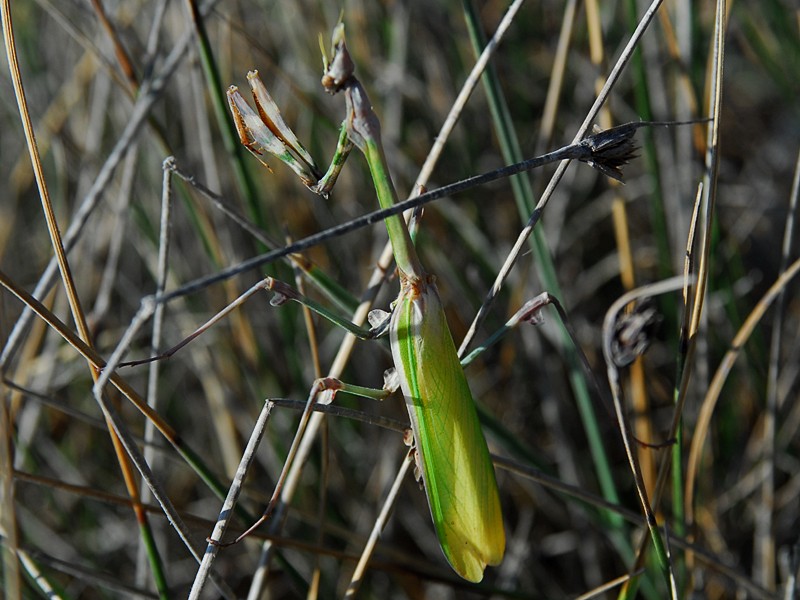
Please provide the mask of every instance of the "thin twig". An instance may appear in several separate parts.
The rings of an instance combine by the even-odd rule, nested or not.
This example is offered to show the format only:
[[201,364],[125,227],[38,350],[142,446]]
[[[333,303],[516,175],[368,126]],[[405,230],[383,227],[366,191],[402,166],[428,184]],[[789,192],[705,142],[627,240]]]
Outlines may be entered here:
[[633,438],[623,405],[621,388],[618,369],[614,359],[613,346],[614,326],[622,309],[632,302],[642,297],[648,297],[681,289],[684,282],[683,277],[673,277],[673,278],[636,289],[621,296],[607,311],[603,327],[603,351],[606,363],[609,384],[611,391],[620,432],[639,497],[640,502],[662,571],[668,577],[667,584],[672,576],[672,571],[658,530],[656,517],[649,500],[642,476],[637,454],[633,446]]
[[664,126],[681,125],[685,122],[630,122],[593,135],[552,152],[432,190],[385,209],[376,210],[352,220],[301,239],[287,246],[259,255],[211,275],[194,280],[173,291],[156,298],[156,302],[168,302],[176,298],[194,293],[209,286],[270,263],[291,254],[299,252],[367,226],[383,221],[389,217],[431,202],[493,181],[559,161],[576,159],[585,162],[609,175],[620,173],[620,167],[634,156],[635,148],[632,138],[638,128],[649,126]]
[[[264,434],[274,403],[266,401],[254,426],[249,440],[219,514],[217,521],[209,539],[220,540],[225,533],[234,507],[241,493],[244,480],[255,457],[255,453]],[[189,599],[198,599],[207,579],[211,573],[211,567],[221,545],[209,542],[197,572],[189,594]]]
[[[775,493],[776,425],[779,407],[778,384],[781,362],[781,350],[785,320],[786,290],[780,292],[775,304],[770,345],[766,400],[763,428],[763,446],[761,462],[762,478],[761,497],[755,511],[754,558],[757,583],[769,588],[774,586],[776,566],[774,517],[775,511]],[[792,189],[790,193],[782,247],[782,253],[778,272],[785,271],[792,256],[798,199],[800,195],[800,154],[798,152]]]
[[412,448],[407,453],[398,470],[391,488],[383,504],[365,545],[345,594],[345,598],[354,598],[363,580],[367,565],[379,538],[388,520],[392,508],[403,481],[413,461],[414,449]]

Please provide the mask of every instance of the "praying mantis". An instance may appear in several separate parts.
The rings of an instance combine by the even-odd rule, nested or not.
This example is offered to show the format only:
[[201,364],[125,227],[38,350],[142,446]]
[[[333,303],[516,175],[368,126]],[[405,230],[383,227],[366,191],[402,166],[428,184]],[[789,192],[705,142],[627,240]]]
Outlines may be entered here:
[[[380,123],[361,84],[354,74],[355,68],[345,43],[343,23],[334,29],[330,62],[324,55],[323,88],[330,94],[344,93],[346,112],[333,161],[324,176],[288,126],[255,70],[247,74],[256,107],[254,111],[234,85],[228,89],[229,106],[242,144],[269,169],[263,154],[272,154],[288,165],[311,191],[327,198],[352,147],[358,148],[366,158],[392,246],[401,288],[387,326],[396,377],[392,378],[403,392],[411,423],[418,468],[441,549],[454,571],[468,581],[481,582],[486,567],[499,565],[505,553],[505,534],[495,473],[471,393],[449,329],[433,275],[424,270],[416,251],[406,222],[399,212],[398,200],[381,143]],[[620,167],[633,157],[632,135],[638,127],[656,123],[634,122],[593,135],[581,142],[505,169],[466,180],[472,186],[561,159],[571,158],[584,161],[612,178],[621,179]],[[419,203],[460,191],[459,183],[418,196]],[[341,325],[327,313],[308,303],[309,307]],[[280,252],[281,257],[299,248],[289,248]]]
[[[505,549],[505,534],[495,473],[470,390],[458,357],[433,277],[422,266],[403,217],[396,215],[385,220],[395,257],[401,288],[388,325],[389,339],[397,378],[408,408],[416,449],[417,463],[440,545],[447,560],[457,574],[472,582],[481,581],[487,565],[497,565],[502,561]],[[322,85],[331,94],[344,92],[347,110],[337,155],[345,157],[354,144],[366,157],[381,208],[389,208],[398,201],[381,143],[379,122],[364,88],[354,75],[354,67],[345,43],[343,24],[339,24],[333,34],[332,58],[326,62]],[[320,179],[314,162],[282,119],[256,72],[247,76],[253,91],[257,112],[252,111],[234,86],[228,93],[230,107],[242,142],[263,162],[261,152],[268,152],[286,162],[309,188],[326,197],[343,163],[343,159],[335,159],[328,173]]]

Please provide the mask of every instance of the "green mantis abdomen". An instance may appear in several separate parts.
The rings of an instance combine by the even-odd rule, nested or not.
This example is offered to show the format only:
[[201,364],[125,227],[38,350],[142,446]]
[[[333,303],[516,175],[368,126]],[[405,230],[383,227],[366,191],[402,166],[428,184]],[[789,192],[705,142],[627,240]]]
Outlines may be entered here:
[[409,413],[419,457],[418,461],[438,538],[446,558],[457,573],[470,581],[481,581],[486,565],[499,565],[504,554],[505,537],[495,474],[473,400],[450,333],[435,283],[408,278],[403,281],[401,293],[394,310],[390,330],[392,352]]

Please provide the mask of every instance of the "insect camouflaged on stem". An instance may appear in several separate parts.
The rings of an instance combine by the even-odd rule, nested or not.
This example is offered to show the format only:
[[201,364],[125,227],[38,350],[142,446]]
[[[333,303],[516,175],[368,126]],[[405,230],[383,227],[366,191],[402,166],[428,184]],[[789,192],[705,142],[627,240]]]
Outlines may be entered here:
[[[418,257],[405,222],[401,216],[395,215],[385,220],[402,284],[389,324],[389,335],[396,372],[409,412],[418,458],[417,462],[440,544],[447,560],[459,575],[473,582],[481,581],[486,565],[499,565],[505,551],[505,535],[495,474],[474,403],[449,330],[433,277],[425,272]],[[343,161],[341,151],[353,143],[365,155],[380,204],[385,209],[397,204],[397,195],[390,176],[380,138],[380,124],[363,87],[354,75],[354,66],[345,45],[344,29],[341,24],[334,30],[332,59],[326,66],[323,85],[329,93],[343,92],[346,99],[346,115],[336,155],[329,173],[337,174]],[[264,111],[252,112],[234,87],[228,91],[229,102],[244,144],[262,160],[261,151],[271,152],[290,165],[311,190],[320,191],[315,182],[309,180],[307,165],[299,163],[288,149],[300,146],[292,142],[289,146],[274,136],[280,114],[276,109],[260,126],[256,117],[264,117]],[[249,77],[257,104],[264,104],[266,96],[252,73]],[[242,129],[242,124],[259,130]]]
[[[486,566],[499,564],[504,554],[505,539],[495,474],[470,391],[460,364],[433,278],[423,270],[403,217],[397,215],[385,220],[399,272],[401,289],[393,310],[389,328],[390,343],[396,371],[409,413],[418,457],[417,465],[423,481],[436,531],[444,554],[456,572],[470,581],[481,581]],[[387,208],[397,204],[397,196],[389,173],[380,138],[380,124],[363,87],[353,74],[354,67],[345,44],[344,29],[340,24],[334,32],[332,59],[323,77],[323,84],[330,93],[344,92],[347,106],[345,123],[349,137],[366,157],[381,207]]]

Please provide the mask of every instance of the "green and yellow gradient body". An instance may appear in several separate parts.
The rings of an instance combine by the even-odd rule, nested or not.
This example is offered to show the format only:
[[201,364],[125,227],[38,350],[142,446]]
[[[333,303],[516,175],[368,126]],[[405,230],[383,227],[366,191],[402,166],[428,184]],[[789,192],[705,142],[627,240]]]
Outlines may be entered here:
[[391,349],[407,406],[419,455],[418,464],[421,471],[432,517],[443,552],[455,571],[469,581],[481,581],[486,565],[498,565],[504,556],[505,540],[502,516],[494,470],[469,388],[457,355],[435,284],[430,281],[414,281],[404,279],[400,296],[393,311],[390,329]]
[[[486,565],[499,565],[504,555],[505,535],[495,474],[472,396],[449,329],[434,280],[422,267],[402,216],[393,216],[385,220],[399,272],[401,290],[393,310],[389,331],[393,359],[409,414],[418,453],[418,461],[434,524],[442,549],[449,563],[460,576],[472,582],[481,582]],[[366,156],[381,206],[385,208],[396,202],[396,194],[380,143],[380,126],[359,83],[347,90],[349,103],[352,107],[351,137]]]
[[[481,582],[486,565],[498,565],[504,556],[505,536],[495,473],[470,391],[450,332],[433,278],[423,270],[403,217],[394,215],[385,220],[399,274],[402,288],[391,317],[389,335],[395,366],[406,402],[415,439],[417,458],[437,535],[446,558],[457,573],[468,581]],[[234,85],[228,91],[230,107],[242,142],[265,165],[264,153],[272,154],[293,168],[307,186],[317,193],[327,197],[353,144],[363,152],[367,160],[380,204],[384,209],[397,203],[397,197],[381,145],[380,124],[363,87],[353,74],[354,66],[345,46],[344,28],[341,24],[334,30],[332,60],[324,59],[325,69],[322,84],[329,93],[345,92],[347,111],[333,163],[327,174],[321,178],[310,156],[284,123],[280,113],[255,72],[248,74],[258,111],[251,109]]]

